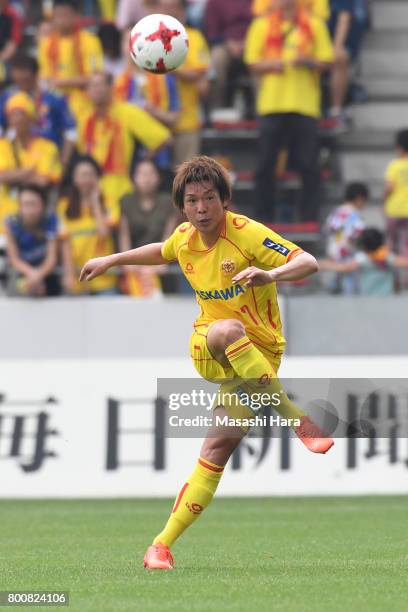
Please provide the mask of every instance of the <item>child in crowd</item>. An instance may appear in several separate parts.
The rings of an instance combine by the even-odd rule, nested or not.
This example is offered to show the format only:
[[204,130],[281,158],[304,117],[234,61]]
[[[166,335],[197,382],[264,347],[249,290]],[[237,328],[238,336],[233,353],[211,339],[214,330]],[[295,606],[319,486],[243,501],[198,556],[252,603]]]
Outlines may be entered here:
[[59,295],[60,291],[59,279],[55,271],[57,264],[58,247],[57,243],[58,223],[56,215],[52,212],[46,212],[46,199],[45,192],[38,185],[26,185],[19,191],[18,204],[19,208],[18,213],[7,218],[5,226],[9,267],[9,293],[13,295],[24,295],[36,297]]
[[[339,263],[347,263],[352,259],[356,251],[356,240],[360,237],[365,225],[361,215],[361,211],[365,206],[369,197],[369,191],[367,186],[363,183],[354,182],[347,185],[343,204],[337,207],[330,215],[326,223],[327,242],[326,249],[327,256],[333,261]],[[357,292],[356,275],[352,273],[337,276],[335,280],[335,289],[345,294],[353,294]]]
[[385,244],[384,233],[375,228],[366,228],[362,233],[358,241],[359,250],[355,254],[351,261],[343,263],[326,260],[319,262],[320,270],[332,270],[342,273],[347,273],[358,272],[359,294],[369,296],[391,295],[394,293],[395,277],[395,270],[401,268],[408,268],[408,258],[397,255],[391,252]]

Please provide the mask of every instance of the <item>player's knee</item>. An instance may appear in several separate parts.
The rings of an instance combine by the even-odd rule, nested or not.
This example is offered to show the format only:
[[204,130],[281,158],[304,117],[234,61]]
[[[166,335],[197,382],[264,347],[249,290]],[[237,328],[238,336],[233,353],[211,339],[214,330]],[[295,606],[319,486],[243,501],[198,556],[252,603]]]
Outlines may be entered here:
[[224,466],[227,462],[235,448],[237,447],[241,440],[241,438],[225,437],[215,437],[206,439],[201,450],[201,457],[214,464]]
[[246,335],[246,331],[244,325],[240,321],[231,319],[226,321],[223,326],[221,333],[221,339],[222,349],[225,350],[229,346],[242,338]]

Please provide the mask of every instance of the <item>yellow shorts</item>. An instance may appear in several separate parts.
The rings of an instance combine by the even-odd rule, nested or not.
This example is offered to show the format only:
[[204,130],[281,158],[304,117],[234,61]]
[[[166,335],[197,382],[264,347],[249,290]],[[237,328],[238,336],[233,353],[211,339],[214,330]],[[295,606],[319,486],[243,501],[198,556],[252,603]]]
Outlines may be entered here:
[[[210,328],[217,321],[207,324],[197,325],[190,339],[190,354],[194,364],[195,368],[202,378],[212,382],[220,384],[220,394],[225,393],[231,393],[233,389],[243,384],[242,378],[237,377],[232,367],[225,368],[213,357],[208,348],[207,343],[207,335]],[[236,403],[225,404],[225,408],[231,418],[238,419],[254,417],[253,411],[244,404],[236,402]],[[277,375],[281,360],[281,355],[274,357],[267,355],[259,348],[263,355],[268,360]],[[215,404],[213,408],[218,407]]]

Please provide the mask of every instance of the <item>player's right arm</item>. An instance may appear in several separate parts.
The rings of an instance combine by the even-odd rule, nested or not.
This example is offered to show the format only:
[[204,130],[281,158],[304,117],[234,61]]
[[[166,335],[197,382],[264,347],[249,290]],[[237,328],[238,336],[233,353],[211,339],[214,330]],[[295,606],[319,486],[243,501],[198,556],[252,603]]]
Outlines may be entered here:
[[79,279],[81,282],[85,280],[89,281],[98,276],[102,275],[109,269],[116,266],[133,265],[161,265],[169,262],[162,255],[163,242],[146,245],[127,251],[89,260],[84,266],[81,271]]

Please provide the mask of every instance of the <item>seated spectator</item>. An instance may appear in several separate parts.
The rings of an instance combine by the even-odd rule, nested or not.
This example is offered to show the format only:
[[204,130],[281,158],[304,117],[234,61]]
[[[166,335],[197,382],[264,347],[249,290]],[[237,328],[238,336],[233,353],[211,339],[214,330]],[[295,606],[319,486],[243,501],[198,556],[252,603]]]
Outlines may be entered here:
[[39,297],[60,295],[60,285],[59,278],[56,272],[57,260],[57,216],[52,212],[46,213],[46,198],[45,193],[39,186],[26,184],[19,192],[18,205],[18,213],[7,218],[5,226],[8,262],[10,267],[9,278],[9,294],[14,295],[23,295]]
[[[115,99],[133,104],[144,110],[171,130],[175,127],[179,118],[180,102],[176,76],[172,72],[165,75],[153,74],[139,69],[133,61],[127,51],[129,44],[130,28],[124,32],[123,41],[123,54],[127,56],[127,67],[116,80],[114,87]],[[160,169],[170,169],[172,165],[172,147],[161,149],[154,160]]]
[[147,149],[149,157],[153,158],[161,148],[169,146],[171,142],[171,134],[169,130],[144,110],[126,102],[114,101],[112,77],[104,73],[94,73],[89,80],[88,90],[89,100],[87,106],[82,108],[77,117],[79,137],[78,146],[80,153],[90,155],[95,159],[102,168],[103,174],[101,183],[103,192],[107,199],[115,201],[118,206],[121,197],[132,189],[132,184],[130,178],[132,161],[135,153],[135,142]]
[[36,113],[34,103],[27,94],[20,92],[10,97],[6,102],[5,109],[8,124],[15,134],[10,138],[0,138],[0,237],[3,233],[3,221],[5,217],[16,212],[17,206],[17,189],[27,184],[34,184],[44,188],[51,187],[57,184],[61,178],[62,170],[58,149],[55,144],[48,140],[35,136],[32,132],[36,119]]
[[61,151],[61,160],[64,165],[68,163],[74,149],[77,136],[75,120],[69,109],[66,99],[60,94],[41,89],[38,79],[38,73],[39,67],[36,59],[26,55],[18,55],[11,61],[11,74],[12,84],[0,97],[0,124],[1,132],[5,133],[7,124],[5,110],[6,103],[11,96],[20,91],[30,96],[35,106],[36,114],[36,119],[33,129],[33,134],[54,142]]
[[[387,168],[385,176],[385,213],[387,224],[387,240],[392,250],[401,255],[408,257],[408,129],[404,129],[397,133],[396,140],[397,158],[390,162]],[[408,277],[405,282],[408,286]]]
[[359,249],[356,253],[351,261],[347,263],[341,263],[327,260],[319,261],[320,270],[333,270],[337,272],[346,273],[358,272],[359,290],[360,295],[381,296],[394,294],[395,278],[395,269],[408,269],[408,258],[397,255],[391,252],[385,244],[384,239],[384,233],[375,228],[368,228],[362,231],[359,241]]
[[274,0],[274,9],[266,16],[256,18],[249,28],[246,45],[245,58],[252,72],[258,79],[257,108],[260,129],[258,166],[256,176],[256,214],[261,220],[269,221],[273,219],[276,206],[275,183],[275,173],[279,152],[290,142],[302,180],[301,205],[300,216],[302,221],[316,221],[318,217],[319,189],[319,163],[318,120],[320,113],[320,73],[329,67],[332,60],[332,47],[328,31],[322,20],[309,14],[306,9],[298,8],[296,0]]
[[[183,65],[175,71],[179,87],[180,103],[180,116],[175,128],[174,149],[174,164],[177,165],[199,154],[201,147],[201,111],[200,104],[201,98],[208,93],[208,74],[210,63],[210,56],[206,40],[199,30],[186,26],[189,39],[189,51]],[[186,19],[186,5],[185,0],[159,0],[158,12],[171,15],[185,25]]]
[[[299,0],[303,5],[306,8],[312,12],[315,16],[327,21],[330,15],[330,11],[329,0]],[[273,5],[274,0],[253,0],[252,7],[252,11],[254,16],[261,16],[265,14],[270,10]]]
[[[124,196],[121,200],[121,210],[119,240],[119,247],[120,251],[130,250],[154,242],[161,242],[168,238],[177,225],[178,217],[172,204],[171,197],[168,193],[159,193],[160,175],[154,163],[146,160],[139,163],[134,171],[134,191]],[[125,270],[126,292],[132,295],[146,296],[156,292],[160,286],[157,267],[139,266],[131,267],[127,266]]]
[[114,23],[102,23],[98,29],[98,34],[102,47],[104,55],[104,66],[105,72],[109,73],[115,78],[121,74],[125,64],[124,57],[129,55],[127,48],[127,54],[122,57],[122,36],[120,31]]
[[211,47],[211,55],[212,65],[215,71],[215,78],[213,82],[213,90],[211,94],[211,106],[218,108],[230,105],[230,101],[226,97],[226,86],[228,82],[228,76],[232,68],[237,72],[243,72],[245,68],[242,58],[244,50],[246,33],[252,18],[252,0],[226,0],[222,3],[217,0],[208,0],[205,15],[205,25],[204,30]]
[[60,237],[63,241],[62,251],[63,255],[64,287],[67,292],[73,294],[88,293],[92,295],[117,294],[117,278],[115,274],[109,274],[99,277],[89,285],[78,282],[79,272],[88,259],[110,254],[115,251],[112,235],[112,229],[118,225],[118,209],[102,196],[100,184],[101,170],[95,160],[88,156],[78,157],[73,167],[71,189],[68,197],[61,200],[58,205],[58,212],[61,224]]
[[[369,197],[369,191],[367,186],[362,183],[350,183],[347,187],[345,193],[345,202],[334,210],[330,215],[326,223],[327,241],[326,253],[329,258],[336,262],[347,263],[353,258],[356,252],[356,248],[357,241],[365,228],[365,224],[361,216],[361,211],[365,206]],[[351,273],[347,275],[344,274],[336,278],[336,283],[334,288],[335,292],[340,291],[345,294],[356,294],[358,289],[355,274]]]
[[53,29],[50,35],[41,38],[38,53],[40,68],[40,76],[50,89],[56,89],[60,92],[67,95],[72,111],[79,110],[84,102],[85,94],[84,90],[87,85],[89,76],[96,70],[103,70],[103,51],[98,37],[91,33],[78,27],[78,21],[79,17],[76,0],[55,0],[53,14]]
[[0,84],[5,81],[6,81],[9,63],[15,54],[22,40],[22,22],[21,18],[8,0],[0,0]]

